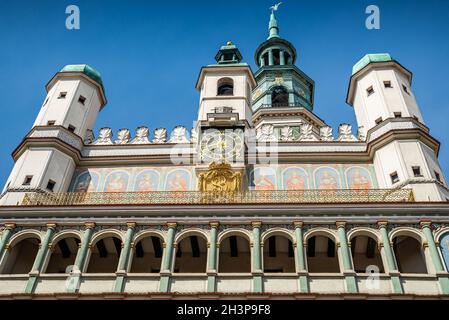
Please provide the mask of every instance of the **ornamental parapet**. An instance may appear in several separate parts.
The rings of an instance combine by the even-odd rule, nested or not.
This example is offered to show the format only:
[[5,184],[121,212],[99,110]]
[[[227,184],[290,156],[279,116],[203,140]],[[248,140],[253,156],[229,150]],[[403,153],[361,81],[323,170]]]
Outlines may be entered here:
[[154,192],[92,193],[26,193],[22,202],[21,206],[68,206],[81,205],[85,206],[96,205],[195,205],[222,204],[299,204],[322,203],[381,203],[414,202],[413,191],[409,189],[371,189],[367,190],[339,189],[337,190],[301,190],[289,191],[285,190],[269,191],[218,192],[201,192],[197,191],[175,192],[166,191]]

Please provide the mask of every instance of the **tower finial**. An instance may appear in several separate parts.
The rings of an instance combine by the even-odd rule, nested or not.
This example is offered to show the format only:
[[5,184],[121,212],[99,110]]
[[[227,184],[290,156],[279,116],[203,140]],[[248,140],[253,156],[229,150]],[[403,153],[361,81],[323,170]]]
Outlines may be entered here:
[[269,27],[269,35],[268,39],[275,38],[279,38],[279,30],[276,18],[274,13],[277,11],[278,11],[279,7],[282,3],[283,2],[280,2],[270,7],[271,13]]

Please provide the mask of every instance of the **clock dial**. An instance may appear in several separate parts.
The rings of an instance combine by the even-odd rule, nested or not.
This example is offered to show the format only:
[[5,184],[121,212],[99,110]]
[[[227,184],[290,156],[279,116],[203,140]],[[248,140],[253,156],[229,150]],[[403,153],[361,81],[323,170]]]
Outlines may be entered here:
[[237,161],[243,157],[244,144],[241,130],[236,131],[228,130],[212,130],[214,131],[204,133],[201,142],[201,159],[206,162],[212,161],[219,162],[230,162]]

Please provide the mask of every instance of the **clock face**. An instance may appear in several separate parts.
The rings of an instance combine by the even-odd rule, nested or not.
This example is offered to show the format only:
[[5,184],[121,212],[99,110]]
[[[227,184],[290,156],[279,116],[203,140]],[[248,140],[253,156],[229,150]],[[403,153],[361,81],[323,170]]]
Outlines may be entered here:
[[201,159],[205,162],[231,162],[240,161],[243,157],[244,144],[243,137],[243,132],[240,130],[208,130],[203,133],[201,141]]

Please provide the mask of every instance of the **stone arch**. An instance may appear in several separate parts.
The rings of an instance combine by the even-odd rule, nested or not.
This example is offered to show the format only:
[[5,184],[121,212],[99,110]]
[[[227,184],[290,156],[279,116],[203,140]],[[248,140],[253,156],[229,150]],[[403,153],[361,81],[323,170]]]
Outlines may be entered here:
[[217,253],[218,269],[218,273],[251,273],[251,258],[252,254],[251,250],[252,242],[252,236],[250,232],[242,228],[232,228],[224,231],[219,234],[217,242],[218,242],[218,255]]
[[89,249],[85,267],[86,273],[113,273],[117,270],[123,242],[124,242],[124,234],[118,230],[112,229],[107,229],[99,232],[94,235],[89,245]]
[[133,242],[133,248],[129,262],[128,268],[130,273],[156,273],[160,272],[163,252],[163,248],[165,241],[165,234],[158,230],[145,230],[135,235]]
[[425,242],[425,236],[419,231],[409,227],[400,227],[393,230],[390,235],[390,240],[393,244],[393,248],[399,272],[404,273],[410,273],[427,274],[429,270],[425,253],[423,249],[423,245]]
[[273,228],[263,233],[261,238],[263,246],[262,255],[262,267],[265,273],[295,273],[295,252],[293,244],[295,243],[294,236],[286,230],[281,228]]
[[379,244],[381,241],[380,233],[374,229],[362,227],[358,227],[348,231],[348,239],[350,247],[353,264],[355,272],[360,273],[374,272],[373,266],[377,267],[380,273],[385,273],[385,263],[381,254]]
[[102,230],[94,234],[91,240],[90,244],[93,245],[98,241],[105,238],[109,237],[114,236],[118,238],[123,242],[124,242],[124,235],[121,231],[114,229],[104,229],[106,230]]
[[308,271],[311,273],[340,273],[339,249],[337,251],[337,244],[339,241],[336,231],[323,228],[317,228],[309,231],[305,234],[304,243],[307,244],[306,248],[306,252]]
[[78,252],[78,247],[81,241],[81,233],[77,230],[65,230],[56,234],[53,238],[51,242],[51,250],[49,250],[49,253],[42,269],[44,273],[66,273],[71,270],[66,268],[73,266]]
[[13,247],[18,243],[24,239],[30,238],[34,238],[38,239],[39,243],[42,242],[44,234],[43,233],[36,230],[28,229],[29,230],[24,230],[17,233],[12,236],[9,241],[8,246],[12,248]]
[[242,237],[248,241],[251,244],[253,240],[251,232],[245,229],[241,228],[231,228],[223,231],[219,233],[217,239],[217,243],[220,243],[228,237],[233,236],[238,236]]
[[28,274],[31,270],[42,241],[42,235],[39,231],[30,229],[18,232],[17,234],[13,235],[8,244],[9,249],[7,250],[1,261],[0,269],[0,273],[7,274]]
[[204,230],[196,228],[183,230],[175,238],[175,246],[174,255],[173,272],[178,273],[206,273],[207,267],[207,259],[209,236]]

